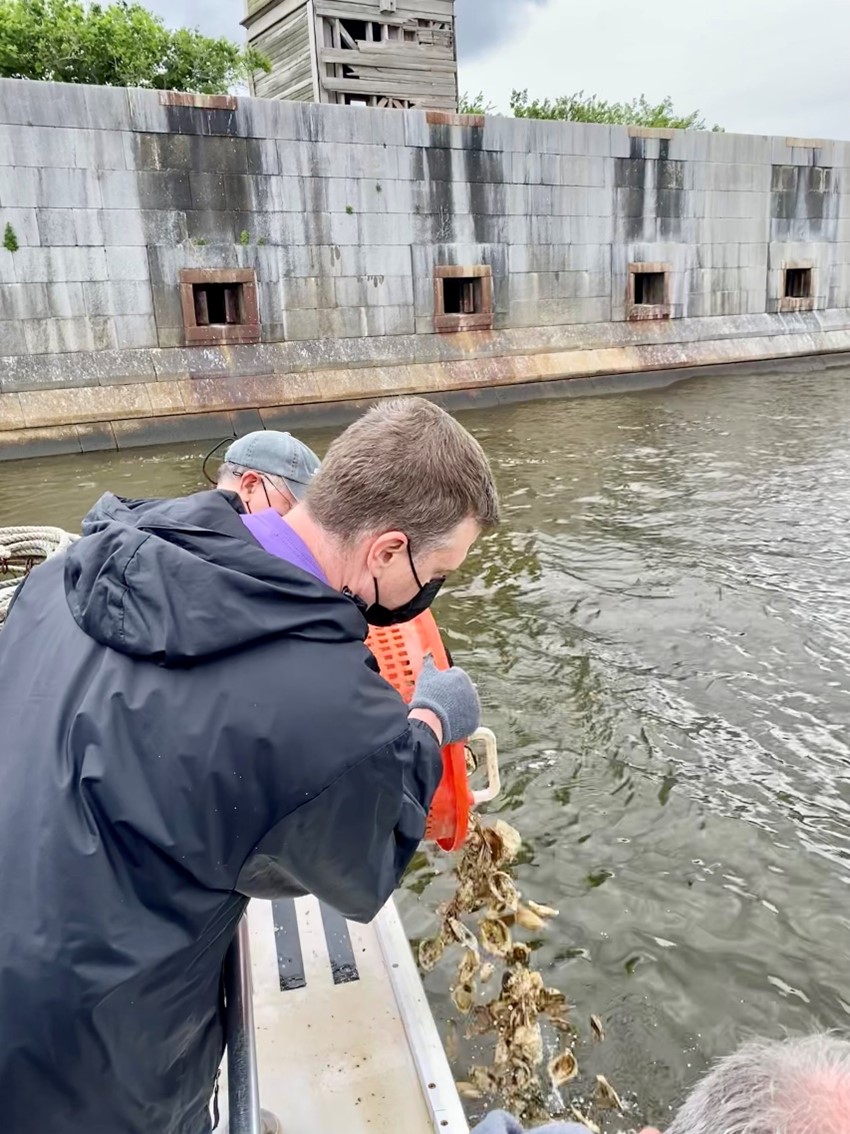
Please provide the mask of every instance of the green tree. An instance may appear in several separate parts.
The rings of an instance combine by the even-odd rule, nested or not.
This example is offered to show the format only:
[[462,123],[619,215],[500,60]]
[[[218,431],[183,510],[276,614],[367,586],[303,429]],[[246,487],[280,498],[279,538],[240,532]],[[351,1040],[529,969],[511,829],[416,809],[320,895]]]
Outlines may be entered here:
[[458,108],[460,114],[477,115],[481,115],[492,114],[497,108],[492,102],[486,101],[483,92],[480,92],[476,95],[471,95],[466,91],[460,96]]
[[[514,116],[523,118],[560,120],[582,122],[698,130],[710,129],[698,110],[684,115],[675,111],[670,95],[653,105],[643,95],[628,102],[611,102],[581,91],[554,99],[530,100],[527,90],[513,90],[510,106]],[[712,130],[722,133],[722,127],[715,125]]]
[[170,30],[163,21],[139,4],[120,2],[104,6],[94,3],[87,7],[81,0],[0,0],[0,76],[7,77],[114,86],[133,86],[221,94],[255,70],[270,70],[268,59],[251,49],[244,49],[225,38],[210,38],[193,29]]

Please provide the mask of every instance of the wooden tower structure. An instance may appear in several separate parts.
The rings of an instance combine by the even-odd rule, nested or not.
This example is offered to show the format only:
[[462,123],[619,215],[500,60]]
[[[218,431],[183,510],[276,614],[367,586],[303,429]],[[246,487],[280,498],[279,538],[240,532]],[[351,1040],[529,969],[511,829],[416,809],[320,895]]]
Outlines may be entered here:
[[258,97],[399,108],[457,109],[458,98],[454,0],[247,0],[247,14],[244,23],[250,44],[271,59],[272,72],[254,74],[250,91]]

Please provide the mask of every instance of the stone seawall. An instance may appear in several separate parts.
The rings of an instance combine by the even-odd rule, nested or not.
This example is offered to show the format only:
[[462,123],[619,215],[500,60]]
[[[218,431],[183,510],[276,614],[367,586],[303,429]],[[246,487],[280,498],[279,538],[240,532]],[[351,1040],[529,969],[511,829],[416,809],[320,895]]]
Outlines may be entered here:
[[546,381],[850,351],[850,143],[664,131],[341,107],[2,80],[0,84],[0,233],[12,234],[0,252],[0,457],[146,444],[280,423],[293,408],[352,402],[403,392],[443,393]]

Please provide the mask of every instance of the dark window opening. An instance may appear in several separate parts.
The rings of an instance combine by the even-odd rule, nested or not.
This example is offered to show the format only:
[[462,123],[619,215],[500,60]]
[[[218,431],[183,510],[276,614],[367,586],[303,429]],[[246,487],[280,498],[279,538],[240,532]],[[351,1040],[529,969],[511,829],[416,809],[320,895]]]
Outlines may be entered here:
[[[347,32],[353,41],[365,41],[373,37],[367,34],[367,22],[358,20],[348,19],[340,19],[340,28]],[[340,46],[347,48],[351,46],[346,40],[344,35]],[[372,29],[372,24],[368,25],[370,32]]]
[[443,280],[444,314],[480,314],[483,310],[483,290],[481,277],[448,277]]
[[802,299],[812,298],[813,293],[812,268],[787,268],[785,274],[785,289],[784,294],[785,298]]
[[637,272],[634,276],[634,304],[639,305],[663,305],[665,301],[665,272]]
[[205,283],[192,285],[196,327],[202,327],[224,325],[240,325],[245,323],[245,316],[242,283],[228,284]]

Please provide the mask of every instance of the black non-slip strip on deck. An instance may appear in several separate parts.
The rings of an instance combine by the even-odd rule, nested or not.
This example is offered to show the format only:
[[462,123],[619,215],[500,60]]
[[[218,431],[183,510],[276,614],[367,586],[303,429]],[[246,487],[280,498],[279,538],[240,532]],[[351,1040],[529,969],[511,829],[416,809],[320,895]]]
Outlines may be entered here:
[[280,987],[283,992],[306,987],[305,971],[294,898],[273,900],[272,905]]
[[324,903],[320,903],[320,907],[329,954],[334,983],[342,984],[360,980],[356,963],[348,924],[340,914]]

